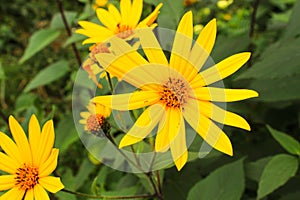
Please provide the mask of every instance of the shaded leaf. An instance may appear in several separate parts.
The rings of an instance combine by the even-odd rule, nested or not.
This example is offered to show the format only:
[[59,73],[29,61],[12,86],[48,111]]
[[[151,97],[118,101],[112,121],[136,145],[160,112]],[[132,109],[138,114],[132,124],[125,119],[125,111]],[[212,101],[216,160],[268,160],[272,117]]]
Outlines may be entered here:
[[272,135],[280,144],[285,150],[292,154],[299,155],[300,155],[300,143],[292,137],[288,135],[285,133],[278,131],[274,129],[268,125],[267,126],[268,129]]
[[259,196],[256,198],[260,199],[264,197],[272,192],[276,189],[283,185],[292,177],[296,174],[298,167],[299,164],[297,158],[286,154],[281,154],[273,157],[268,163],[265,168],[263,172],[260,180],[257,195]]
[[19,63],[23,63],[52,42],[60,35],[60,31],[58,30],[47,29],[43,29],[36,32],[30,37],[28,46],[27,47],[24,54],[19,61]]
[[60,60],[60,61],[54,63],[50,65],[46,68],[40,71],[30,82],[26,87],[23,92],[27,92],[40,86],[42,86],[50,83],[58,79],[66,74],[69,70],[68,62],[64,60]]
[[260,179],[263,171],[267,163],[270,161],[271,157],[264,157],[266,158],[262,158],[254,162],[247,163],[245,166],[245,172],[247,177],[255,181],[259,182]]
[[243,159],[234,162],[223,166],[219,168],[213,172],[204,179],[198,182],[189,192],[187,200],[211,199],[218,200],[239,200],[243,193],[245,185],[243,165]]
[[160,27],[167,28],[175,30],[180,20],[184,13],[184,6],[183,1],[165,0],[160,0],[159,2],[163,3],[163,7],[160,9],[160,13],[157,20]]
[[[53,17],[50,24],[50,28],[53,29],[65,29],[65,25],[64,24],[60,13],[55,13]],[[77,14],[76,12],[68,11],[64,11],[64,12],[67,22],[70,28],[71,26],[72,28],[72,23],[74,20]]]

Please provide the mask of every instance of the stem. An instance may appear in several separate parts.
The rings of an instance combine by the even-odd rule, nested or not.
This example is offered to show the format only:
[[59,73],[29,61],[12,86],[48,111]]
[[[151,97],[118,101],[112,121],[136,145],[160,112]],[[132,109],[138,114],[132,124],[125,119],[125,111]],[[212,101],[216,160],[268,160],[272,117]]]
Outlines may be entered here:
[[161,195],[162,195],[162,190],[160,176],[159,172],[157,169],[156,174],[158,185],[158,190]]
[[[249,34],[250,39],[251,39],[253,38],[254,32],[256,21],[256,15],[259,4],[259,0],[255,0],[253,4],[253,11],[251,17],[250,27]],[[252,52],[254,49],[254,45],[252,41],[252,39],[251,42],[249,46],[249,51]],[[248,62],[248,68],[252,66],[252,56],[253,58],[252,53],[251,56]]]
[[150,172],[146,174],[152,186],[157,197],[161,200],[163,200],[161,193],[159,192],[153,179],[152,174],[151,172]]
[[[72,36],[72,32],[69,26],[64,12],[63,5],[61,0],[57,0],[57,4],[63,21],[65,28],[69,37],[71,37]],[[77,48],[75,43],[72,43],[71,45],[76,58],[77,62],[80,68],[82,62],[81,61],[81,60],[78,49]]]
[[112,95],[114,90],[111,78],[109,73],[106,71],[107,79],[110,87],[111,93]]
[[89,198],[96,199],[127,199],[141,199],[154,197],[157,195],[155,194],[143,194],[139,195],[125,196],[114,196],[98,195],[96,196],[88,194],[77,192],[72,191],[67,189],[62,189],[61,191],[78,196]]

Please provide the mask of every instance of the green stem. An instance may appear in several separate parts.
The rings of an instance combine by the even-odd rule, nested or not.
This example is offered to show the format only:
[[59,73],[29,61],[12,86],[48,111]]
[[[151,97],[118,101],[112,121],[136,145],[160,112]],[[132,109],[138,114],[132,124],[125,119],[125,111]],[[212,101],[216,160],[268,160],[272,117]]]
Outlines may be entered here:
[[106,73],[109,85],[110,87],[111,93],[112,95],[114,90],[111,78],[109,73],[106,71]]
[[127,199],[141,199],[154,197],[157,195],[155,194],[143,194],[139,195],[125,196],[114,196],[98,195],[93,195],[77,192],[72,191],[67,189],[63,189],[60,191],[64,192],[78,196],[89,198],[96,199]]

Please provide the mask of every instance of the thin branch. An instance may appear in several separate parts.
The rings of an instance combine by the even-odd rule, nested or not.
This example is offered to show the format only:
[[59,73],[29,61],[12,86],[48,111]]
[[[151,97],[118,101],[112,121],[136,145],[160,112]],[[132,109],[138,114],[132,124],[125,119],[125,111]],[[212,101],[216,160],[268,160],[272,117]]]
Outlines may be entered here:
[[[249,32],[249,36],[251,40],[251,42],[249,46],[249,51],[252,52],[253,52],[254,48],[254,43],[253,45],[252,39],[254,35],[255,26],[256,22],[256,15],[258,8],[259,4],[259,0],[254,0],[253,7],[253,9],[251,17],[250,27]],[[251,67],[252,65],[252,54],[248,62],[248,67]]]
[[159,171],[157,169],[156,174],[158,185],[158,190],[161,196],[162,194],[162,189],[160,177]]
[[[69,37],[73,36],[72,35],[72,32],[69,26],[64,12],[63,5],[61,0],[57,0],[58,7],[64,24],[66,30]],[[71,45],[76,58],[77,62],[79,66],[80,67],[82,63],[81,60],[80,55],[75,43],[72,43]]]
[[98,195],[96,196],[88,194],[77,192],[72,191],[67,189],[63,189],[60,191],[64,192],[78,196],[94,199],[125,199],[141,199],[154,197],[157,195],[155,194],[143,194],[139,195],[125,196],[114,196]]

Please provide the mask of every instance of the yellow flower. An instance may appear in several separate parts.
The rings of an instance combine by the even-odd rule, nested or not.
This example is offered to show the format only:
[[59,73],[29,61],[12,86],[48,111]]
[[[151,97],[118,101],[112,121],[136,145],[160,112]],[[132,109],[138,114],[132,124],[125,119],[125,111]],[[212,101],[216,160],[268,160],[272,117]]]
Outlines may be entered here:
[[120,13],[114,5],[110,4],[108,6],[108,11],[102,8],[98,8],[96,11],[97,16],[99,20],[103,25],[99,25],[91,22],[85,21],[79,21],[79,23],[82,28],[75,31],[78,33],[86,36],[90,38],[83,41],[83,44],[92,43],[99,43],[105,41],[111,37],[111,36],[118,35],[118,37],[125,39],[130,39],[133,34],[133,29],[138,28],[152,26],[156,26],[156,24],[153,24],[157,17],[162,4],[159,4],[152,13],[139,23],[142,12],[143,4],[143,0],[134,0],[131,4],[131,0],[120,0]]
[[110,127],[107,127],[106,120],[110,115],[111,113],[111,109],[100,104],[89,103],[87,107],[88,111],[82,112],[80,114],[83,119],[82,118],[79,122],[80,124],[84,124],[84,130],[97,135],[101,136],[103,132],[107,131],[106,128],[108,128]]
[[226,8],[233,3],[233,0],[220,0],[217,2],[217,6],[221,9],[225,9]]
[[39,123],[33,114],[29,123],[29,127],[28,131],[29,139],[27,139],[26,135],[20,125],[13,116],[9,116],[9,126],[15,142],[14,142],[4,133],[0,132],[0,143],[1,147],[5,153],[0,152],[0,170],[8,173],[8,175],[0,175],[0,190],[10,190],[1,196],[0,200],[30,200],[37,199],[50,200],[46,190],[55,193],[64,188],[63,184],[61,183],[60,178],[49,176],[55,169],[57,165],[57,161],[59,150],[54,148],[53,147],[55,134],[52,120],[47,121],[41,131]]
[[250,130],[250,126],[245,119],[234,113],[224,110],[212,102],[232,102],[259,96],[256,91],[244,89],[226,89],[210,86],[227,77],[239,69],[250,58],[250,53],[246,52],[233,55],[214,65],[209,68],[201,70],[209,55],[214,45],[216,34],[216,19],[211,20],[203,29],[194,44],[193,39],[193,26],[192,11],[185,14],[179,23],[173,44],[170,60],[168,61],[157,40],[152,30],[148,28],[137,30],[141,45],[148,60],[144,58],[124,41],[118,38],[110,39],[112,52],[116,49],[121,53],[115,56],[111,54],[100,54],[96,55],[97,60],[101,63],[108,72],[140,89],[132,93],[98,96],[91,101],[119,110],[131,110],[148,106],[146,110],[141,114],[134,125],[122,139],[119,145],[120,148],[137,143],[142,140],[158,125],[158,129],[155,141],[155,152],[164,152],[170,149],[172,157],[178,170],[182,168],[187,161],[188,155],[186,141],[185,125],[184,120],[210,145],[216,149],[229,155],[233,155],[232,145],[228,137],[214,122]]
[[99,7],[104,7],[108,2],[108,0],[96,0],[94,4],[93,3],[93,7],[95,10]]

